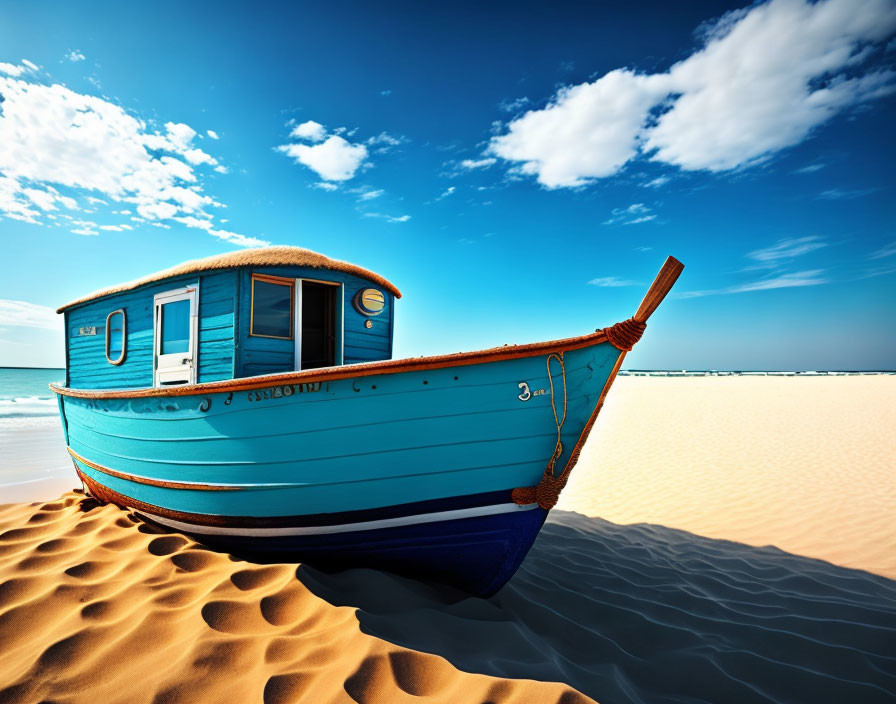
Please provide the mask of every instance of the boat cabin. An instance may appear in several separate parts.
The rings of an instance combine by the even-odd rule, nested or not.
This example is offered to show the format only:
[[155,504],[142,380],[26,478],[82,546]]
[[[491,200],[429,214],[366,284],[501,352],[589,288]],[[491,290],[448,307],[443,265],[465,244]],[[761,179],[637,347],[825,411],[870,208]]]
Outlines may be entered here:
[[394,301],[402,295],[392,283],[370,271],[299,247],[272,247],[236,252],[189,262],[138,280],[93,293],[58,309],[65,317],[66,343],[66,385],[70,388],[106,389],[159,387],[198,383],[389,359],[392,355]]

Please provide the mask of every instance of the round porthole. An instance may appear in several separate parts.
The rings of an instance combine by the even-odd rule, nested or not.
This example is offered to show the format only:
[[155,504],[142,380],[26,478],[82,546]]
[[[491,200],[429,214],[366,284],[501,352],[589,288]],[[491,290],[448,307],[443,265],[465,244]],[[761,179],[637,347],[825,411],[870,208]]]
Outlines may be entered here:
[[385,296],[380,290],[373,288],[365,288],[358,291],[354,298],[354,305],[357,310],[364,315],[371,316],[376,316],[383,312],[385,305]]

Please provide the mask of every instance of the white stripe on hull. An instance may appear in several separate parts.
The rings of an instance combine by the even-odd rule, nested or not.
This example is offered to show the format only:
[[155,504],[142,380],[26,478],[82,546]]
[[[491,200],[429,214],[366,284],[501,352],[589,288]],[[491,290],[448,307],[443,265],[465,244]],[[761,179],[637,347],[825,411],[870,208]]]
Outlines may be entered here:
[[370,530],[476,517],[521,511],[527,511],[536,508],[537,504],[520,505],[512,503],[437,512],[339,525],[268,528],[237,528],[200,525],[182,522],[158,516],[145,511],[136,511],[156,522],[183,532],[200,534],[265,538],[274,537],[331,534]]

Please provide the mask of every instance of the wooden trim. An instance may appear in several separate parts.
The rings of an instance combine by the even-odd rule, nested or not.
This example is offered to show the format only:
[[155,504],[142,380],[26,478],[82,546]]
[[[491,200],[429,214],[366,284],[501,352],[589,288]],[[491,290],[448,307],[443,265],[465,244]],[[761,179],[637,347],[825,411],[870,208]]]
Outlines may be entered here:
[[[104,334],[105,332],[105,355],[108,362],[114,365],[120,365],[125,361],[127,349],[127,320],[125,310],[122,308],[113,311],[108,314],[106,320]],[[116,361],[109,357],[110,347],[109,320],[119,312],[122,316],[122,346],[121,353]]]
[[417,358],[382,361],[236,379],[173,387],[109,390],[73,389],[51,384],[50,389],[61,395],[82,398],[107,399],[124,399],[148,397],[197,395],[224,392],[246,391],[286,384],[313,383],[352,378],[473,365],[482,363],[529,357],[556,352],[575,350],[606,342],[606,336],[603,329],[587,335],[539,343],[512,345],[477,351]]
[[680,275],[684,267],[682,263],[673,257],[669,255],[649,288],[633,318],[637,321],[645,323],[666,296]]
[[235,530],[243,528],[255,530],[277,528],[323,528],[394,519],[413,518],[423,515],[492,506],[511,503],[511,489],[506,489],[455,497],[417,501],[377,508],[286,516],[264,516],[201,514],[165,508],[129,497],[105,486],[76,468],[79,476],[91,494],[97,499],[143,512],[150,521],[154,516],[201,527],[229,528]]
[[71,448],[67,447],[68,452],[74,459],[95,470],[107,475],[136,483],[157,487],[174,489],[208,491],[237,491],[247,488],[240,486],[227,486],[151,479],[117,471],[94,462],[85,458]]
[[[250,319],[249,336],[270,339],[295,340],[295,323],[294,319],[295,311],[295,283],[296,279],[256,273],[251,273],[250,306]],[[290,326],[290,333],[289,337],[276,336],[270,335],[264,335],[253,332],[254,322],[254,289],[256,280],[274,284],[288,286],[290,290],[290,310],[289,314]]]
[[401,293],[393,284],[383,277],[371,271],[350,263],[333,259],[307,249],[290,246],[276,246],[264,248],[251,248],[186,262],[139,279],[100,290],[70,302],[57,309],[57,313],[81,304],[126,291],[134,290],[142,286],[164,280],[184,277],[188,275],[226,270],[245,270],[249,268],[268,267],[292,267],[330,271],[337,271],[361,278],[386,288],[397,298],[401,298]]
[[299,277],[295,280],[307,281],[313,283],[335,286],[341,286],[344,284],[341,282],[337,282],[318,279],[308,278],[303,277]]

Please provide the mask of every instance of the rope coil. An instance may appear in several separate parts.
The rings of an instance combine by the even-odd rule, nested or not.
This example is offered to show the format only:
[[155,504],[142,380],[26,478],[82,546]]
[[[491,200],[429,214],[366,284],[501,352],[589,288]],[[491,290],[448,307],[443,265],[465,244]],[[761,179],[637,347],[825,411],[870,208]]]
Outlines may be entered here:
[[603,330],[610,344],[622,351],[626,352],[631,351],[636,343],[641,339],[646,327],[646,323],[633,318],[629,318]]

